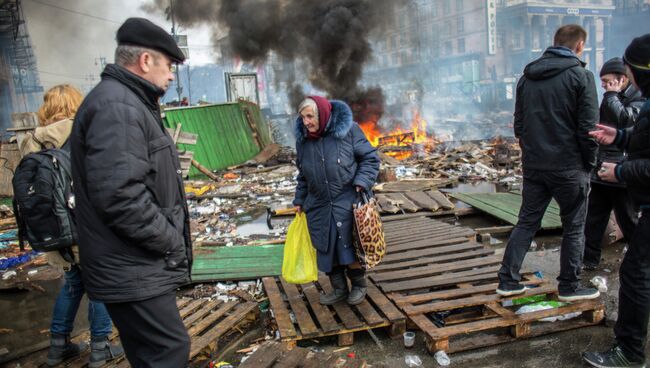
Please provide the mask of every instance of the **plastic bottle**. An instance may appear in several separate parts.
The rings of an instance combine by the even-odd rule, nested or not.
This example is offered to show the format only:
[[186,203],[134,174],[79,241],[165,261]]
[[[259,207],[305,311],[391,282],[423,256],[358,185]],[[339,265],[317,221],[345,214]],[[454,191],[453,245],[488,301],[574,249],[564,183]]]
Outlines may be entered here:
[[436,352],[434,356],[437,362],[440,366],[448,366],[450,363],[450,359],[446,353],[442,350],[440,350]]

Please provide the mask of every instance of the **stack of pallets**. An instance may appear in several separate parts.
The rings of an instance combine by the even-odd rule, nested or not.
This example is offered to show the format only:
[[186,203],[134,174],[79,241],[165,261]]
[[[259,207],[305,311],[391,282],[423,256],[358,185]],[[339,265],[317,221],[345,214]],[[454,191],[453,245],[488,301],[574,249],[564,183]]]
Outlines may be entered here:
[[[473,230],[422,217],[423,218],[394,221],[384,223],[388,252],[382,263],[371,272],[370,279],[407,315],[409,323],[425,332],[428,349],[432,352],[443,350],[450,352],[461,351],[523,338],[599,323],[604,318],[604,305],[598,300],[577,302],[557,308],[516,315],[517,306],[510,306],[512,299],[546,294],[546,300],[557,300],[557,288],[555,284],[529,273],[524,272],[525,284],[531,287],[526,294],[504,299],[495,293],[498,281],[497,274],[502,257],[495,255],[494,251],[476,242]],[[580,317],[552,323],[540,321],[546,318],[566,315],[580,313]]]

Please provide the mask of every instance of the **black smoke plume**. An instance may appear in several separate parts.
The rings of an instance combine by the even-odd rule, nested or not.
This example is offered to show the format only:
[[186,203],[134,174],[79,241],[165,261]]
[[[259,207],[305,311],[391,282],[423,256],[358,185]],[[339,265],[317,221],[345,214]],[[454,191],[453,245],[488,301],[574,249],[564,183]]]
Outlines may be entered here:
[[[181,25],[187,27],[204,24],[210,25],[213,30],[213,43],[223,35],[224,30],[228,32],[230,50],[245,61],[263,62],[272,50],[285,59],[292,60],[300,58],[308,61],[309,82],[315,87],[326,92],[331,97],[348,101],[360,100],[358,82],[362,75],[364,65],[373,56],[368,37],[382,25],[391,22],[394,7],[409,0],[319,0],[220,0],[177,0],[173,2],[175,20]],[[152,0],[144,8],[150,11],[165,11],[169,14],[169,0]],[[295,84],[288,93],[292,100],[298,99],[301,91]]]

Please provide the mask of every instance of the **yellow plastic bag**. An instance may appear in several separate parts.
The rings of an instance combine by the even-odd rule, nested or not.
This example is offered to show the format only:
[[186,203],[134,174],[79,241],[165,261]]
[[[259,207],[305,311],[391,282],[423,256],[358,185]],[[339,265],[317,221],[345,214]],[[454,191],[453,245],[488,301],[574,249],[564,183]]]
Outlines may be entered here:
[[303,284],[318,280],[318,274],[316,256],[316,251],[312,245],[307,224],[306,216],[303,212],[296,215],[289,227],[284,249],[284,255],[282,269],[282,276],[287,282],[295,284]]

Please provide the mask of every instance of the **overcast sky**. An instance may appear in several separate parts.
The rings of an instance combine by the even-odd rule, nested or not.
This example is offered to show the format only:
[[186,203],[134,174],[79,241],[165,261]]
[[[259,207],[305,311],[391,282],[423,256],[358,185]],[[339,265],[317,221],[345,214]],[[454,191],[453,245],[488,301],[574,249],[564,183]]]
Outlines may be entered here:
[[[35,52],[42,85],[46,90],[56,84],[70,83],[86,91],[90,85],[97,84],[101,68],[98,59],[103,56],[109,64],[113,61],[113,53],[116,46],[115,34],[121,23],[129,17],[145,17],[171,32],[171,21],[167,21],[163,16],[152,16],[139,8],[146,0],[22,0],[28,30]],[[179,33],[187,34],[190,47],[190,62],[193,65],[203,64],[214,61],[210,45],[209,33],[203,29],[180,29]]]

